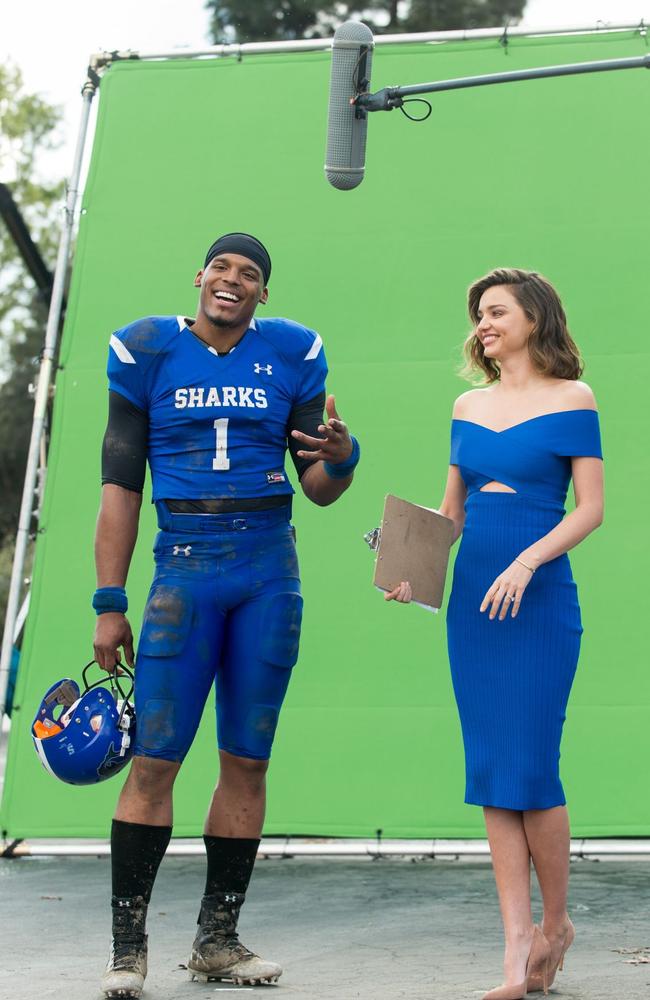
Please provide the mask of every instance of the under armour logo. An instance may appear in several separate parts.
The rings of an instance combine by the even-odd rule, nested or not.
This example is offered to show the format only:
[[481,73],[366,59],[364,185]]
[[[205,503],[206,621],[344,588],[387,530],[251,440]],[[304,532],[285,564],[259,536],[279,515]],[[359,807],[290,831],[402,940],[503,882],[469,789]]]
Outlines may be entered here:
[[173,551],[173,555],[176,556],[183,553],[186,557],[190,555],[191,551],[191,545],[187,545],[183,547],[174,544]]
[[236,895],[226,893],[224,896],[224,902],[229,903],[234,903],[238,900],[237,899]]
[[262,365],[258,363],[254,363],[254,370],[255,374],[259,374],[264,371],[268,376],[272,375],[272,365],[268,364],[269,365]]

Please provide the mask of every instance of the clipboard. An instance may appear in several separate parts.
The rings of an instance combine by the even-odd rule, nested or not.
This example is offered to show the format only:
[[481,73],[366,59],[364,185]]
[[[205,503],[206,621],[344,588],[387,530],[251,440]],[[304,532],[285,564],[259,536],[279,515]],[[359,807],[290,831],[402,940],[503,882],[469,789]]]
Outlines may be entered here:
[[378,534],[377,557],[375,562],[374,585],[383,591],[391,591],[403,580],[408,580],[412,586],[413,601],[428,610],[437,612],[442,604],[454,526],[453,521],[435,510],[390,495],[386,496],[381,528]]

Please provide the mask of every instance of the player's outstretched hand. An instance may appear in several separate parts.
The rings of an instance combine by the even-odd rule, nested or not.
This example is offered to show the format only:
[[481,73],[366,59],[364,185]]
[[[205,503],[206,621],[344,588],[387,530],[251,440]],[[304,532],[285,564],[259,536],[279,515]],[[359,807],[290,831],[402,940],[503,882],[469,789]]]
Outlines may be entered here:
[[410,583],[407,581],[402,581],[395,589],[384,594],[384,598],[386,601],[395,600],[401,603],[409,603],[412,599],[412,589]]
[[107,612],[97,616],[97,620],[94,639],[94,656],[100,667],[110,673],[121,673],[119,666],[121,659],[120,647],[123,648],[126,662],[130,667],[134,667],[134,659],[133,636],[130,624],[124,614],[116,612]]
[[310,461],[322,460],[334,465],[345,461],[351,455],[353,446],[346,424],[340,418],[336,409],[334,395],[327,395],[325,406],[328,419],[326,424],[319,425],[318,430],[323,436],[319,438],[313,437],[296,430],[292,430],[292,436],[308,447],[316,449],[312,451],[302,450],[298,451],[299,456]]

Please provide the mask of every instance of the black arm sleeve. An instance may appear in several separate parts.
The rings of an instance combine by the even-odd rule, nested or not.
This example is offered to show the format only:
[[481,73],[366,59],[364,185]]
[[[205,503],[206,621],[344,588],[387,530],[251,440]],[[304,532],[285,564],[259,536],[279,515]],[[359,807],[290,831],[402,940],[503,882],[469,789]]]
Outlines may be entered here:
[[299,480],[313,462],[297,455],[298,450],[306,450],[303,444],[291,436],[291,431],[295,429],[314,437],[319,437],[318,426],[324,423],[323,416],[326,395],[324,391],[305,403],[294,406],[290,412],[287,426],[288,446]]
[[108,422],[102,445],[102,484],[111,483],[135,492],[142,493],[145,479],[148,435],[148,415],[116,391],[109,391],[109,411]]

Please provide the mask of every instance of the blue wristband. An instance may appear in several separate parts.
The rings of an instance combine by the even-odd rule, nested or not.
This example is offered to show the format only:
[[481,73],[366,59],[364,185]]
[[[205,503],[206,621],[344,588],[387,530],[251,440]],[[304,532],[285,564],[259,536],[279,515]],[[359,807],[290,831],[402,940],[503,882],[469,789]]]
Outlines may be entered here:
[[92,606],[97,615],[113,612],[124,613],[128,610],[128,602],[126,593],[124,588],[120,587],[103,587],[96,590],[93,596],[92,602]]
[[324,467],[328,476],[334,479],[339,479],[346,478],[352,474],[358,463],[360,458],[360,448],[358,440],[353,436],[350,437],[353,445],[351,454],[344,462],[335,464],[324,462]]

